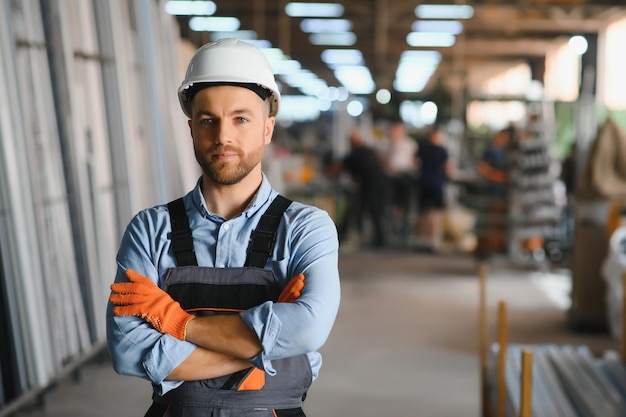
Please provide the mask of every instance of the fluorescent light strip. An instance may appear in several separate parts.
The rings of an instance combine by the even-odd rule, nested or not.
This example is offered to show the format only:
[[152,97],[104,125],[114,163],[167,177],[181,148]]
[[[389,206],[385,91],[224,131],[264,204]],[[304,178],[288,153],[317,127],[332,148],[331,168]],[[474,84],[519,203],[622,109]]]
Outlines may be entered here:
[[194,17],[189,20],[189,28],[195,31],[230,32],[238,30],[240,26],[240,20],[234,17]]
[[463,29],[463,25],[460,21],[456,20],[419,20],[412,23],[412,31],[417,32],[445,33],[456,35],[462,33]]
[[215,41],[219,39],[228,37],[229,38],[235,38],[241,40],[248,41],[248,43],[252,43],[249,41],[255,41],[257,38],[257,33],[252,30],[238,30],[234,31],[217,31],[211,33],[211,39]]
[[309,40],[311,44],[321,46],[325,45],[330,46],[353,46],[356,42],[356,35],[351,32],[346,32],[342,33],[313,33],[309,35]]
[[472,6],[466,5],[443,5],[439,4],[435,5],[429,5],[423,4],[417,6],[415,9],[416,16],[423,19],[470,19],[474,14],[474,10]]
[[338,3],[318,3],[296,2],[290,2],[285,7],[285,13],[291,17],[341,17],[344,12],[344,7]]
[[371,94],[375,89],[375,84],[368,68],[364,66],[341,66],[334,70],[335,76],[342,84],[345,88],[353,94]]
[[361,65],[365,62],[361,51],[356,49],[327,49],[321,52],[321,57],[322,61],[328,65],[329,67],[333,66],[346,65]]
[[177,0],[175,1],[170,1],[166,2],[164,7],[166,12],[171,15],[193,15],[204,16],[213,15],[217,10],[216,4],[212,1],[191,1]]
[[413,47],[450,47],[454,45],[456,38],[454,35],[447,33],[425,32],[410,32],[406,38],[407,44]]
[[353,26],[351,21],[346,19],[312,19],[303,19],[300,25],[301,30],[306,33],[338,33],[351,31]]
[[394,88],[400,92],[419,92],[423,90],[432,75],[438,66],[441,60],[441,54],[437,51],[404,51],[401,55],[399,64],[396,73],[396,78],[394,82]]

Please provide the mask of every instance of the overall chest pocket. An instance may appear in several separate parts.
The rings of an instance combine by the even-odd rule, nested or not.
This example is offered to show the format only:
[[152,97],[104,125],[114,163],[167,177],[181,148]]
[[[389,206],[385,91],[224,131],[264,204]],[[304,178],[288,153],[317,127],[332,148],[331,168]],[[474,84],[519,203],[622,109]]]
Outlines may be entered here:
[[193,314],[202,315],[219,313],[223,314],[240,312],[261,304],[267,301],[275,301],[280,293],[280,288],[272,271],[253,267],[219,268],[187,266],[169,269],[163,277],[165,289],[185,310]]

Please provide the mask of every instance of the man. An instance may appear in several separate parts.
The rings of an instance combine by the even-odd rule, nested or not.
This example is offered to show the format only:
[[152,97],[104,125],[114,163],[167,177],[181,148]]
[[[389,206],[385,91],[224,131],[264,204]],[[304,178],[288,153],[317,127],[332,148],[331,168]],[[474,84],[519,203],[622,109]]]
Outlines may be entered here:
[[340,225],[340,237],[344,238],[348,231],[350,221],[352,217],[356,217],[360,233],[363,228],[364,217],[367,216],[371,222],[373,234],[371,244],[373,248],[382,248],[386,243],[383,220],[387,188],[387,176],[382,159],[375,149],[366,145],[360,128],[356,127],[350,131],[349,138],[351,150],[339,163],[335,164],[328,169],[328,174],[337,174],[341,172],[348,172],[355,186],[355,192],[350,196],[351,200],[348,204],[349,208],[343,221]]
[[445,206],[445,200],[444,191],[446,182],[452,175],[453,167],[447,149],[443,146],[444,134],[438,127],[430,132],[428,140],[419,146],[418,155],[420,168],[419,189],[419,206],[418,233],[426,234],[427,244],[424,249],[429,252],[437,252],[440,248],[442,236],[443,220],[443,210]]
[[270,143],[281,98],[270,66],[263,53],[248,43],[225,38],[201,47],[192,58],[179,92],[180,105],[187,116],[196,158],[203,172],[195,188],[181,200],[142,211],[132,219],[122,239],[117,258],[118,269],[107,312],[107,340],[114,367],[118,373],[145,378],[153,384],[153,405],[145,416],[304,416],[301,406],[307,390],[320,371],[321,357],[317,351],[327,339],[339,307],[338,242],[335,225],[324,210],[283,199],[271,186],[260,168],[265,146]]

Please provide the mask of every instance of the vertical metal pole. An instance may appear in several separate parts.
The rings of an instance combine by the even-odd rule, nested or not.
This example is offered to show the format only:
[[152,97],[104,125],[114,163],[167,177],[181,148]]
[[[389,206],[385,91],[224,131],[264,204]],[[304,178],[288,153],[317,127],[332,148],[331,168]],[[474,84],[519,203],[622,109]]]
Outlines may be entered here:
[[285,13],[285,7],[289,0],[281,0],[279,3],[279,14],[278,18],[279,22],[279,40],[278,38],[279,46],[285,55],[291,55],[291,20],[289,16]]
[[622,299],[621,322],[621,328],[620,343],[619,345],[621,357],[623,362],[626,362],[626,290],[625,292],[626,286],[626,270],[622,277]]
[[266,35],[265,34],[265,27],[266,25],[265,20],[265,16],[266,0],[254,0],[254,6],[253,27],[255,32],[257,33],[258,39],[265,39]]
[[487,365],[488,343],[487,329],[488,327],[487,318],[486,295],[486,278],[487,268],[485,263],[481,263],[478,270],[479,274],[479,349],[480,371],[480,380],[481,398],[482,416],[485,417],[490,416],[487,384]]
[[507,306],[505,302],[501,301],[498,306],[498,341],[499,347],[497,373],[498,377],[497,386],[497,395],[498,400],[497,405],[497,417],[505,417],[506,413],[506,367],[507,339]]
[[[388,0],[377,0],[376,5],[375,38],[374,37],[375,47],[375,74],[373,74],[374,78],[377,82],[377,88],[388,87],[387,83],[387,74],[383,72],[386,67],[386,54],[388,46],[388,36],[389,14]],[[385,85],[382,84],[384,81]]]

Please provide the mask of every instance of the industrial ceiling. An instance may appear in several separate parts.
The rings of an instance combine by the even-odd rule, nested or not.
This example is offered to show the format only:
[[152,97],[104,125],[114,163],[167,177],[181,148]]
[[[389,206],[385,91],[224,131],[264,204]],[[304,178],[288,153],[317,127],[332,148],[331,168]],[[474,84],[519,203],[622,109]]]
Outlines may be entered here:
[[[548,48],[556,39],[577,34],[596,34],[610,22],[626,15],[626,0],[515,0],[431,1],[427,2],[411,0],[344,0],[340,2],[343,7],[342,19],[348,19],[352,24],[351,30],[356,36],[355,44],[341,48],[360,50],[366,65],[369,69],[377,89],[382,88],[392,89],[401,53],[407,50],[432,50],[440,52],[441,60],[423,90],[407,94],[418,97],[430,94],[439,80],[454,90],[454,85],[462,88],[470,73],[489,74],[489,68],[507,63],[523,61],[540,66]],[[311,44],[309,33],[305,33],[300,26],[303,18],[287,16],[285,10],[288,0],[215,0],[216,8],[215,16],[233,16],[240,20],[242,29],[255,31],[259,39],[265,39],[332,86],[341,85],[332,71],[321,59],[322,51],[333,47]],[[408,46],[407,38],[417,17],[415,8],[425,3],[468,5],[473,7],[472,17],[462,21],[463,29],[452,46],[424,48]],[[189,30],[189,16],[178,16],[182,35],[198,45],[211,41],[212,33]]]

